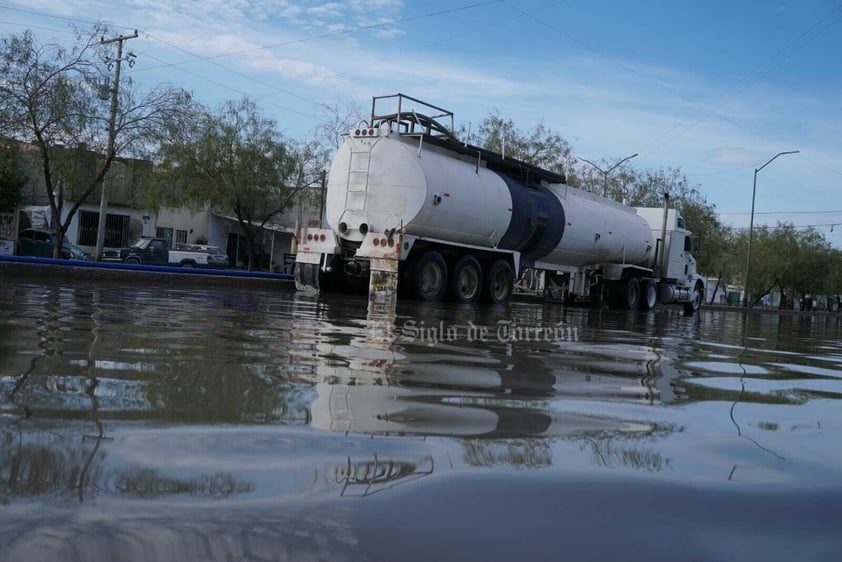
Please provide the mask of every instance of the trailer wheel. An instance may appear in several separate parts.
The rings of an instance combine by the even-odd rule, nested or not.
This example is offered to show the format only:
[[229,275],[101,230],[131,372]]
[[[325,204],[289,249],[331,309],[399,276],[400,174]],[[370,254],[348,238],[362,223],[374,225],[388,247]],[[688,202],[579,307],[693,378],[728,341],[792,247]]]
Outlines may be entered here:
[[450,295],[456,301],[462,303],[473,303],[477,301],[482,291],[483,286],[482,269],[478,260],[473,255],[466,255],[459,259],[451,272],[450,287]]
[[692,295],[692,299],[690,302],[684,303],[684,309],[685,315],[692,315],[700,309],[703,296],[701,284],[697,283],[693,289]]
[[483,299],[494,304],[502,304],[508,301],[513,289],[514,281],[514,273],[512,268],[508,261],[500,259],[494,262],[489,268],[483,286]]
[[438,251],[427,251],[418,261],[412,269],[412,276],[411,281],[414,295],[417,299],[428,302],[437,302],[443,300],[447,287],[447,267],[444,259]]
[[639,279],[635,277],[631,277],[626,282],[623,293],[623,304],[625,309],[630,310],[636,310],[640,306],[641,296],[641,289]]
[[644,283],[640,301],[640,310],[647,311],[654,309],[657,303],[658,289],[656,280],[649,280]]

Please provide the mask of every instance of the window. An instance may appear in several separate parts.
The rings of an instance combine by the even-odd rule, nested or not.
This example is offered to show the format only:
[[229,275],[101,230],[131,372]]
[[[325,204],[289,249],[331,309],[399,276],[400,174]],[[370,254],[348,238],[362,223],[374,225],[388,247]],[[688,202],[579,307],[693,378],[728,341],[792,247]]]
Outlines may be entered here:
[[156,227],[156,237],[166,239],[168,248],[173,246],[173,228],[169,227]]
[[187,242],[187,238],[188,232],[185,230],[176,230],[176,243],[179,243],[184,244]]
[[159,240],[152,240],[149,247],[152,251],[160,252],[164,252],[167,249],[163,242]]
[[[129,240],[130,227],[130,215],[107,214],[106,218],[104,246],[113,248],[124,247],[128,244]],[[99,220],[99,212],[81,210],[79,213],[79,225],[77,243],[86,246],[96,246]]]
[[86,246],[96,246],[97,242],[98,218],[98,213],[90,211],[79,210],[79,225],[77,243]]

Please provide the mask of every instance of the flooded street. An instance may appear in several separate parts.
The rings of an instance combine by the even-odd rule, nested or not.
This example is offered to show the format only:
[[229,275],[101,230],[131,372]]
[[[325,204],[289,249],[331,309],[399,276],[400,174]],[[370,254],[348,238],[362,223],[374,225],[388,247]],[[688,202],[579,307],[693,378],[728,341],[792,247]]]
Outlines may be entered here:
[[842,317],[757,314],[707,310],[692,318],[669,306],[652,313],[619,313],[522,302],[495,308],[401,302],[396,316],[367,313],[365,298],[277,292],[106,285],[71,281],[55,284],[3,279],[0,285],[0,560],[17,560],[608,560],[838,560],[842,555]]

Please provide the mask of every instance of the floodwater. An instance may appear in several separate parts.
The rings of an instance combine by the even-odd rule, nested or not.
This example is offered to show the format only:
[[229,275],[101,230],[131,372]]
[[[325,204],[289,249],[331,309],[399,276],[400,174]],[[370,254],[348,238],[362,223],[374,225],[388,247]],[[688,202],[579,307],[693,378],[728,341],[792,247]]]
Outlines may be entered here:
[[401,303],[395,316],[366,312],[366,299],[278,292],[105,285],[69,281],[53,284],[0,279],[0,560],[332,560],[842,560],[842,321],[839,317],[740,313],[707,310],[692,318],[668,307],[649,314],[596,311],[531,303],[469,308]]

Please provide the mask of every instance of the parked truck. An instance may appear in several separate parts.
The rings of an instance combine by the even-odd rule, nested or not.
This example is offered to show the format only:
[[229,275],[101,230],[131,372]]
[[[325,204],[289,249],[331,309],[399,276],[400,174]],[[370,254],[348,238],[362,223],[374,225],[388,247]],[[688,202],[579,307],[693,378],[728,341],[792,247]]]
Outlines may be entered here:
[[296,286],[303,290],[325,290],[349,286],[382,283],[380,273],[394,274],[396,283],[404,292],[424,301],[448,299],[468,303],[481,299],[498,304],[509,300],[515,283],[528,269],[544,272],[548,281],[560,288],[566,300],[606,301],[614,307],[626,309],[650,309],[658,303],[682,303],[689,314],[697,311],[702,301],[704,286],[693,256],[694,241],[679,212],[669,206],[668,195],[663,208],[633,208],[566,184],[565,176],[457,140],[453,134],[453,113],[402,94],[373,98],[371,120],[349,131],[332,161],[326,191],[326,218],[329,228],[307,228],[301,233],[296,258]]
[[132,264],[161,265],[168,265],[180,267],[227,267],[227,256],[220,259],[218,255],[212,255],[210,251],[187,249],[170,249],[166,238],[141,237],[128,247],[120,249],[107,249],[103,251],[103,261],[117,261]]

